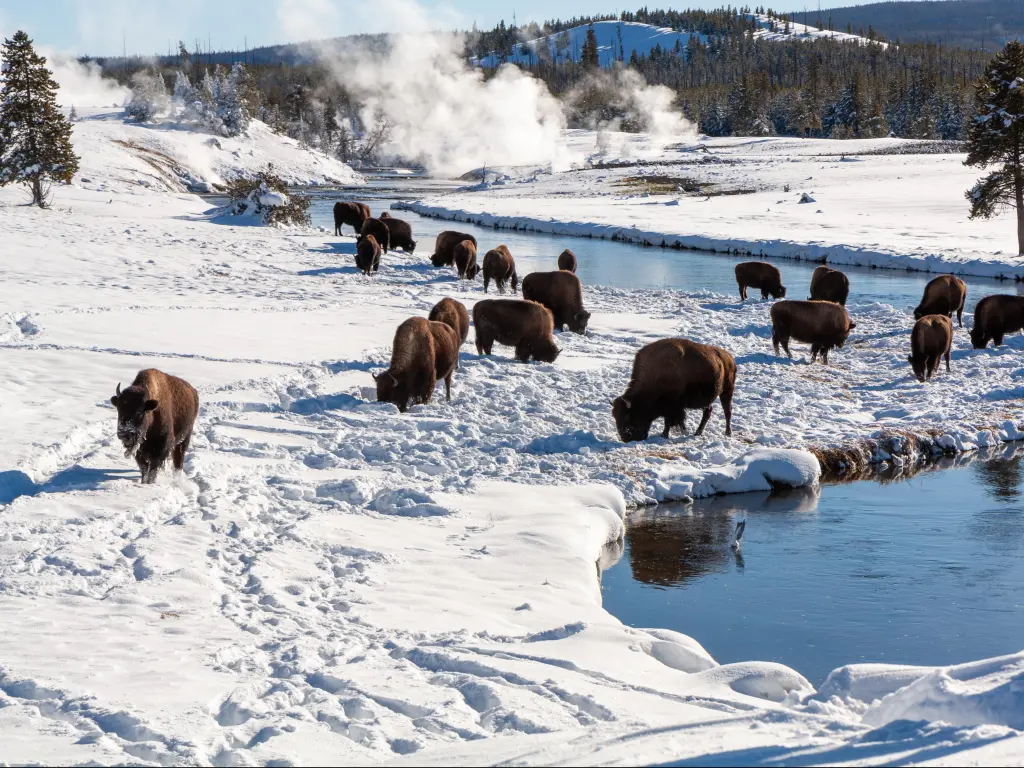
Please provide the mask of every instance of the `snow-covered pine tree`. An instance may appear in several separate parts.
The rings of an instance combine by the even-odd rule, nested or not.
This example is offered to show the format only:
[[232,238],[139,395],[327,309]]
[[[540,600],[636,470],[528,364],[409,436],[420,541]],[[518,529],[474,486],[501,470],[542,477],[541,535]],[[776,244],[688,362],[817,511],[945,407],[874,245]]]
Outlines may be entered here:
[[79,162],[71,143],[71,124],[64,116],[56,102],[58,85],[47,68],[45,58],[37,54],[27,34],[20,30],[3,44],[0,78],[3,84],[0,90],[0,187],[12,183],[23,183],[30,186],[33,204],[46,208],[48,187],[53,181],[68,183],[78,170]]
[[251,119],[249,107],[244,97],[248,76],[244,65],[241,62],[234,64],[229,74],[220,78],[215,89],[215,109],[221,124],[221,132],[228,136],[236,136],[242,133],[247,129]]
[[1015,207],[1017,216],[1018,253],[1024,255],[1024,45],[1017,41],[1010,41],[988,65],[976,86],[977,112],[969,127],[967,142],[968,155],[963,164],[976,167],[997,167],[965,193],[970,205],[970,217],[990,218],[1003,207]]
[[77,111],[74,105],[72,105],[69,112],[68,118],[69,122],[76,122],[79,118]]
[[151,120],[167,108],[169,101],[163,76],[156,70],[151,71],[142,70],[132,75],[132,98],[125,107],[125,115],[140,122],[146,122]]

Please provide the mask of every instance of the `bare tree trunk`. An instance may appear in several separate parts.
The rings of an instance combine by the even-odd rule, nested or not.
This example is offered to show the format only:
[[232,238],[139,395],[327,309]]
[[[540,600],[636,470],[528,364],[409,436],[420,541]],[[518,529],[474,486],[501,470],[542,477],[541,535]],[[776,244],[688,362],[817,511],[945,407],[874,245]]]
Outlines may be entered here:
[[38,206],[41,208],[45,207],[44,202],[44,197],[40,175],[36,175],[32,180],[32,200],[33,204]]
[[1019,170],[1015,172],[1014,187],[1015,185],[1015,199],[1017,220],[1018,254],[1024,256],[1024,176]]

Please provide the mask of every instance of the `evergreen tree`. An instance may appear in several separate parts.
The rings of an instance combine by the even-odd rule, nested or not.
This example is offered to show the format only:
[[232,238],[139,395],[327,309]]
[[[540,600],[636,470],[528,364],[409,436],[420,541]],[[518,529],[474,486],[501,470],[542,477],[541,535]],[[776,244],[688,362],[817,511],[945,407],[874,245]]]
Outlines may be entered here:
[[977,114],[970,126],[967,142],[968,155],[964,165],[979,167],[998,166],[966,193],[971,208],[970,217],[990,218],[1002,207],[1015,207],[1017,214],[1018,253],[1024,255],[1024,44],[1011,40],[989,64],[976,86]]
[[78,160],[71,143],[71,124],[64,116],[56,102],[57,85],[46,65],[46,59],[35,52],[31,40],[22,30],[4,42],[0,69],[3,85],[0,95],[0,187],[12,183],[24,183],[30,187],[34,204],[45,208],[47,204],[47,187],[54,181],[68,183],[78,169]]
[[125,115],[139,122],[146,122],[151,120],[166,109],[169,101],[163,76],[157,71],[150,71],[142,70],[132,75],[131,99],[125,107]]
[[585,69],[591,70],[595,70],[599,68],[599,55],[597,38],[592,24],[590,24],[587,31],[582,53],[581,61]]

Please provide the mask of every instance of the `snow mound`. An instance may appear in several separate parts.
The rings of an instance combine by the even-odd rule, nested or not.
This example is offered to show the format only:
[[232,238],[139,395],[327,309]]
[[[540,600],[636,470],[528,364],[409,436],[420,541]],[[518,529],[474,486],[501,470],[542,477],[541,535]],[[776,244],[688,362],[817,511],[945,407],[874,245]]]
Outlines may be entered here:
[[413,489],[384,490],[368,504],[367,508],[381,514],[408,517],[444,516],[452,514],[452,510],[436,503],[430,495]]
[[656,639],[643,649],[652,657],[668,667],[688,673],[697,673],[718,667],[717,663],[699,642],[688,636],[671,630],[659,629],[646,629],[646,633]]
[[814,693],[814,687],[801,675],[785,665],[772,662],[743,662],[723,665],[700,673],[697,677],[704,681],[727,686],[738,693],[753,697],[781,703],[789,699],[794,701]]
[[699,467],[679,462],[672,462],[655,471],[654,496],[660,502],[674,500],[687,500],[720,494],[770,490],[778,486],[799,487],[816,485],[820,476],[820,465],[816,457],[808,451],[799,449],[758,449],[740,456],[730,463],[722,466]]

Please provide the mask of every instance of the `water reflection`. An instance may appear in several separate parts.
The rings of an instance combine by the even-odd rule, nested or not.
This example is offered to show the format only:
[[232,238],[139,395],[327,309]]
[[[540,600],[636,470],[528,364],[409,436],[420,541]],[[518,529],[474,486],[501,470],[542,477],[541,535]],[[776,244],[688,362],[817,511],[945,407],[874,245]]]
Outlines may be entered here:
[[976,462],[974,468],[988,495],[997,501],[1004,503],[1010,503],[1019,499],[1021,495],[1020,487],[1022,482],[1021,454],[1012,443],[998,458]]

